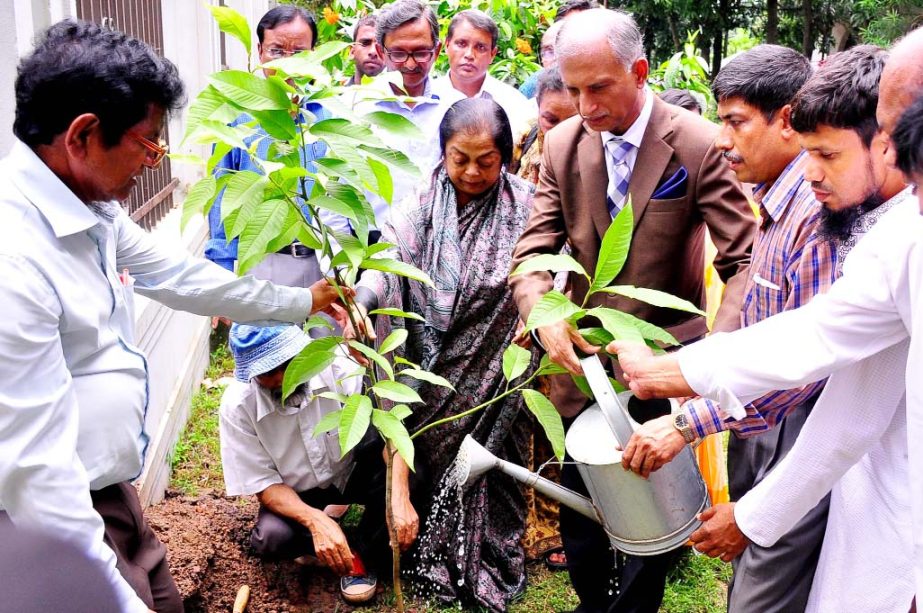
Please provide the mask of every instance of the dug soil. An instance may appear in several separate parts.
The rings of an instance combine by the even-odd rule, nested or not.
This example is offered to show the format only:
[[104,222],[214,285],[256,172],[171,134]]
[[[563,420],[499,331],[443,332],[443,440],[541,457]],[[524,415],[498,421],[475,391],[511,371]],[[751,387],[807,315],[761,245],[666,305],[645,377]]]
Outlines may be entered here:
[[292,562],[264,562],[250,554],[248,541],[258,506],[254,500],[226,498],[212,492],[204,492],[195,498],[168,491],[164,501],[147,509],[144,514],[155,531],[167,547],[170,566],[184,600],[187,613],[231,612],[239,587],[247,584],[252,591],[247,612],[285,613],[320,612],[347,612],[355,610],[343,602],[338,593],[337,581],[333,574],[321,568],[300,566]]

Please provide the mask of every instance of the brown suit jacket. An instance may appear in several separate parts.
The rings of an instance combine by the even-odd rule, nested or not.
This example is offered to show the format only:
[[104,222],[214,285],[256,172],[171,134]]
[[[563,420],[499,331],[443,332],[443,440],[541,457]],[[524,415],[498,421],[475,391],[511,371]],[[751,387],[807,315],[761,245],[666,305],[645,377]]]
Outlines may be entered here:
[[[633,240],[625,266],[613,282],[666,291],[705,308],[704,267],[704,239],[706,226],[718,251],[714,264],[727,288],[713,328],[724,331],[738,328],[751,246],[757,225],[740,183],[713,145],[718,127],[697,115],[665,103],[655,96],[651,115],[640,146],[629,185],[635,219]],[[601,241],[611,222],[606,202],[608,180],[601,134],[585,127],[579,115],[565,121],[545,135],[542,165],[530,219],[514,251],[513,268],[534,255],[558,252],[569,238],[573,257],[590,272],[594,271]],[[599,294],[591,298],[590,305],[613,307],[669,329],[680,342],[696,339],[708,331],[703,318],[678,311],[659,308],[626,298]],[[552,286],[552,275],[542,272],[510,278],[511,288],[524,321],[535,304]],[[553,398],[563,415],[576,415],[585,400],[571,383],[558,380]],[[684,166],[688,174],[685,196],[673,199],[651,200],[657,188]],[[569,279],[576,303],[582,302],[589,285],[581,275],[571,274]]]

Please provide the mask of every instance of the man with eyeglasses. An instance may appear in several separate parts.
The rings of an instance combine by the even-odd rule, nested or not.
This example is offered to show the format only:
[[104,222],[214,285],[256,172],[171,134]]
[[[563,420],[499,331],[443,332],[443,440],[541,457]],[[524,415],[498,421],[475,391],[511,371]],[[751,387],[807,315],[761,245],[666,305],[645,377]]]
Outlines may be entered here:
[[[317,39],[317,25],[311,13],[301,7],[282,5],[269,10],[261,19],[256,28],[260,61],[264,63],[314,49]],[[297,287],[308,287],[323,277],[320,254],[296,241],[275,253],[267,255],[261,262],[250,269],[247,274],[283,285]],[[228,242],[222,214],[223,192],[216,199],[208,214],[210,238],[205,247],[205,257],[232,272],[238,255],[238,238]],[[247,144],[257,143],[255,156],[242,149],[233,149],[217,164],[215,172],[219,174],[247,170],[262,174],[262,169],[254,162],[255,158],[269,159],[269,148],[276,141],[262,133],[249,138]],[[323,142],[317,141],[302,148],[301,155],[303,165],[310,171],[315,171],[314,160],[324,156],[327,148]],[[330,117],[329,112],[317,103],[306,103],[303,108],[319,121]],[[251,121],[250,115],[244,114],[231,125],[236,125]],[[314,181],[309,178],[305,182],[309,193]],[[320,327],[314,334],[323,333]],[[218,317],[212,324],[217,326]]]
[[238,278],[220,267],[171,247],[163,247],[129,218],[119,203],[127,199],[145,167],[156,167],[166,150],[159,142],[167,117],[184,104],[184,89],[176,67],[140,41],[86,22],[62,21],[40,36],[33,52],[21,60],[15,85],[17,106],[13,131],[17,140],[0,165],[0,292],[4,318],[0,335],[0,524],[8,520],[18,529],[38,530],[71,542],[103,572],[114,589],[117,609],[131,613],[183,611],[182,599],[171,576],[164,547],[144,519],[138,495],[131,483],[141,472],[149,439],[145,425],[150,393],[147,361],[134,336],[133,295],[137,293],[171,307],[203,315],[219,314],[243,322],[302,322],[312,312],[329,307],[337,294],[324,280],[307,289],[281,287],[250,277]]
[[[363,94],[348,94],[346,99],[358,100],[357,110],[362,113],[385,111],[401,115],[415,124],[423,132],[423,138],[417,139],[400,137],[384,132],[379,133],[380,138],[390,147],[402,152],[427,176],[438,161],[438,127],[448,107],[433,90],[430,71],[441,48],[437,17],[429,6],[419,0],[398,0],[384,8],[377,18],[376,43],[379,52],[385,60],[386,71],[378,76],[372,86],[383,97],[399,96],[397,100],[362,99]],[[392,169],[393,189],[392,202],[397,202],[412,193],[420,178]],[[389,204],[377,195],[367,194],[379,226],[388,218]],[[376,229],[371,236],[380,236]]]
[[513,87],[489,75],[488,68],[498,51],[497,44],[499,33],[497,25],[493,19],[482,11],[472,9],[459,12],[452,18],[447,31],[446,50],[450,66],[447,76],[434,80],[433,90],[449,105],[461,99],[480,97],[494,99],[506,113],[515,139],[529,129],[529,124],[536,114],[536,110],[526,97]]
[[381,73],[384,68],[383,58],[377,45],[375,39],[377,20],[375,15],[366,15],[356,23],[353,33],[353,42],[350,49],[350,59],[355,63],[355,73],[346,85],[360,85],[364,76],[374,77]]

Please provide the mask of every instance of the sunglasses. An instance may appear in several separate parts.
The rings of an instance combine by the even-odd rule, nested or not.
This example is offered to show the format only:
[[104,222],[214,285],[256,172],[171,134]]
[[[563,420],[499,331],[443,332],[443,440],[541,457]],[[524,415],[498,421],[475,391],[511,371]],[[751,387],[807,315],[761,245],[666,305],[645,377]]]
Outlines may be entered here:
[[154,169],[158,168],[168,151],[168,145],[162,139],[158,144],[131,130],[125,132],[131,139],[140,144],[147,150],[147,154],[142,164],[149,168]]

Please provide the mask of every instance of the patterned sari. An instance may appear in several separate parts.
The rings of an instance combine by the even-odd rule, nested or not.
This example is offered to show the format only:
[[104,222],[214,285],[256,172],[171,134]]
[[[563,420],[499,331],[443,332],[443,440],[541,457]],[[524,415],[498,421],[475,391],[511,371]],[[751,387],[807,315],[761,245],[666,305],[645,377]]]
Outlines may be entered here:
[[[406,326],[409,334],[404,357],[449,380],[457,392],[423,382],[414,382],[425,404],[413,406],[414,413],[407,421],[411,432],[432,421],[465,411],[505,391],[501,356],[515,335],[519,314],[507,284],[513,248],[528,219],[534,187],[503,171],[495,188],[461,208],[443,165],[434,170],[428,189],[392,209],[390,222],[383,229],[383,240],[396,244],[396,257],[422,269],[434,280],[435,288],[377,270],[365,272],[359,285],[375,291],[381,305],[422,313],[427,321],[393,320],[390,324]],[[463,494],[464,513],[458,513],[421,536],[442,558],[435,566],[419,569],[426,575],[422,578],[439,598],[504,612],[509,601],[524,590],[526,580],[521,539],[524,530],[525,504],[520,486],[510,478],[494,470]],[[470,434],[497,456],[521,465],[525,464],[531,419],[517,394],[472,415],[431,430],[415,440],[418,462],[427,464],[430,500],[456,455],[464,436]],[[431,505],[417,511],[424,517]]]

